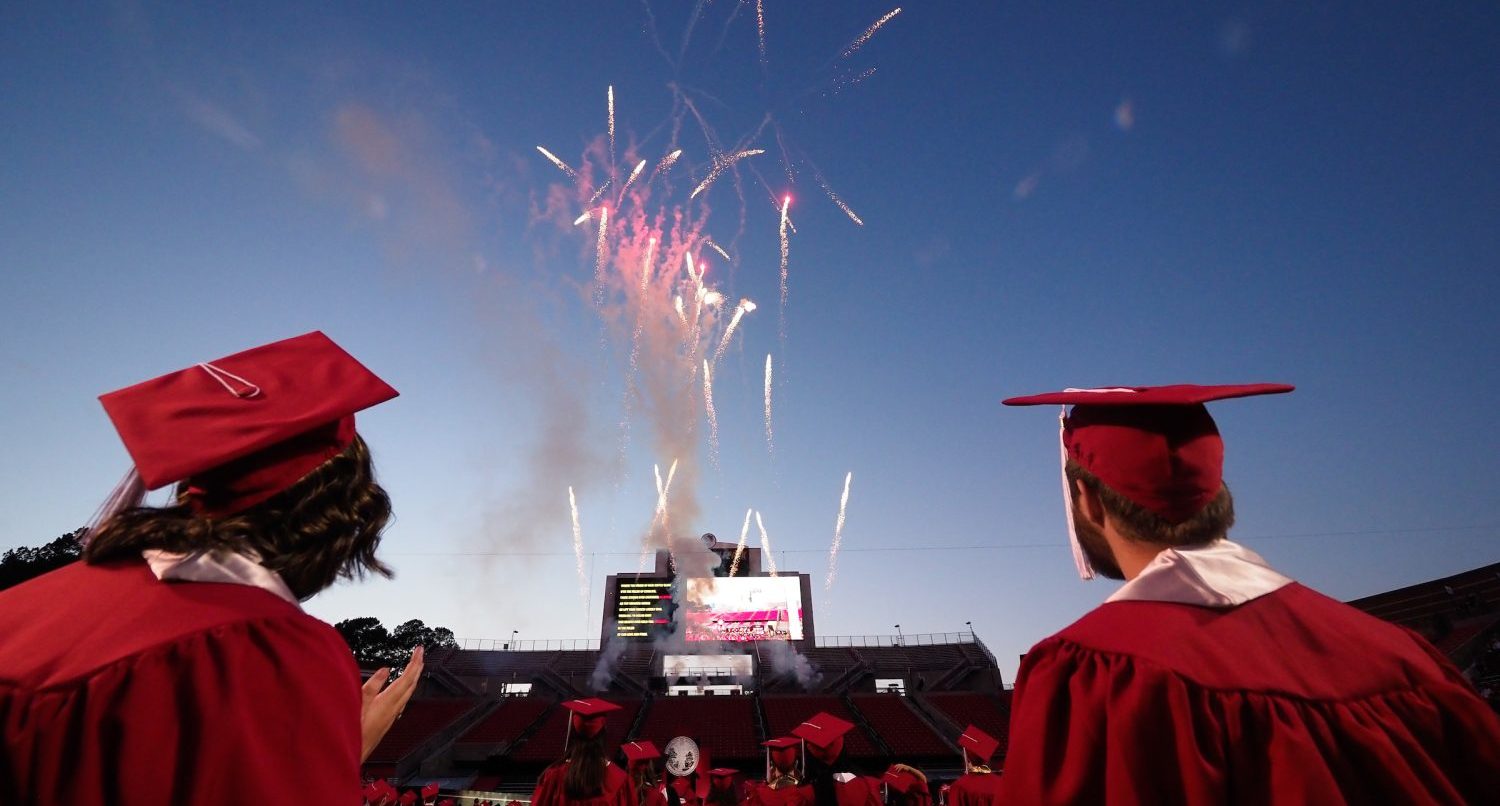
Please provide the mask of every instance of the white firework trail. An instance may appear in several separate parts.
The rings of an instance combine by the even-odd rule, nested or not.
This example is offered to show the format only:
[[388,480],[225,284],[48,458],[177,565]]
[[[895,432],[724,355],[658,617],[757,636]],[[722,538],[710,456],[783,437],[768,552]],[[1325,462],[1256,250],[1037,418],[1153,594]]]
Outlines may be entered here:
[[608,254],[607,245],[608,208],[603,206],[600,210],[600,215],[596,246],[596,265],[594,298],[596,307],[602,307],[604,302],[605,286],[605,272]]
[[653,465],[656,487],[658,495],[656,509],[651,527],[653,534],[658,521],[665,530],[668,524],[667,504],[671,485],[678,463],[675,458],[664,482],[660,473],[660,469],[658,464]]
[[569,485],[568,492],[571,515],[573,543],[577,573],[579,580],[581,596],[587,598],[589,593],[589,582],[585,566],[580,518],[573,487]]
[[735,553],[734,553],[729,574],[730,577],[734,577],[737,571],[745,549],[749,530],[750,522],[753,512],[753,508],[748,508],[742,527]]
[[612,84],[607,87],[608,134],[610,163],[612,171],[615,163],[615,127],[614,96]]
[[647,160],[641,159],[629,175],[626,181],[622,186],[619,195],[620,201],[623,201],[625,193],[633,182],[639,175],[645,167]]
[[764,418],[765,434],[768,453],[774,453],[774,443],[772,421],[772,365],[772,355],[768,353],[765,364],[764,383]]
[[855,75],[845,75],[841,76],[836,80],[831,88],[826,94],[837,94],[842,91],[850,88],[872,77],[876,72],[876,67],[871,67]]
[[841,546],[842,534],[846,519],[846,511],[852,479],[852,470],[846,475],[829,556],[829,566],[825,584],[825,591],[830,590],[836,577],[838,553]]
[[838,195],[828,184],[818,171],[814,171],[815,178],[830,200],[834,202],[856,225],[863,226],[864,222]]
[[573,226],[578,226],[588,221],[592,218],[592,210],[586,210],[573,222]]
[[722,358],[726,351],[743,315],[756,309],[755,303],[748,299],[742,298],[737,306],[714,354],[713,360],[716,365]]
[[678,316],[680,322],[683,326],[687,326],[687,320],[681,295],[680,294],[675,296],[674,301],[674,308]]
[[767,64],[767,54],[763,0],[756,0],[757,25],[758,35],[759,56],[763,69]]
[[788,211],[791,198],[789,194],[783,198],[780,214],[779,232],[780,248],[780,280],[782,335],[785,336],[785,310],[788,294],[788,269],[789,247],[788,229],[789,223]]
[[770,539],[761,517],[761,513],[757,510],[755,514],[755,518],[760,532],[761,538],[762,555],[766,563],[770,576],[774,577],[778,575],[773,552],[770,543]]
[[538,144],[537,150],[547,159],[558,168],[571,177],[577,178],[576,171],[547,149]]
[[901,12],[901,8],[897,7],[880,18],[863,33],[840,54],[840,58],[847,58],[859,49],[887,22]]
[[682,153],[682,149],[677,149],[664,157],[653,170],[653,176],[663,173],[670,170]]
[[712,381],[710,371],[709,360],[703,359],[703,391],[707,421],[709,426],[709,445],[710,459],[714,466],[718,468],[718,427],[716,410],[714,405]]
[[727,261],[733,262],[731,256],[721,247],[711,239],[705,239],[705,244],[711,248]]
[[764,149],[750,149],[740,151],[716,160],[709,173],[690,195],[690,199],[694,198],[706,189],[727,169],[740,160],[749,157],[764,154]]
[[613,178],[608,178],[595,192],[588,202],[588,206],[592,206],[600,200],[613,182]]

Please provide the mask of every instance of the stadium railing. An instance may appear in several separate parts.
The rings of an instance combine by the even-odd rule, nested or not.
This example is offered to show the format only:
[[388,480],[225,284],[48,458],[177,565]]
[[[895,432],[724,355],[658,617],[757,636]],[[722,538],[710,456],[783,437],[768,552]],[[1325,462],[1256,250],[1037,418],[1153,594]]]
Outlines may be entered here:
[[597,651],[601,648],[599,639],[562,639],[526,640],[485,639],[461,638],[455,639],[460,649],[480,651],[551,652],[562,651]]

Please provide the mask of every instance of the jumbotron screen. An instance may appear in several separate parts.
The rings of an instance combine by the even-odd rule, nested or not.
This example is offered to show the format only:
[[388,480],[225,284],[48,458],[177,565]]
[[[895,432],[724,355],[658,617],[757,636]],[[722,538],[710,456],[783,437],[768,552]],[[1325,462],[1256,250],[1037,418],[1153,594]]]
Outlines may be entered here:
[[683,604],[687,641],[717,641],[800,640],[804,638],[800,579],[795,576],[687,579],[686,600]]

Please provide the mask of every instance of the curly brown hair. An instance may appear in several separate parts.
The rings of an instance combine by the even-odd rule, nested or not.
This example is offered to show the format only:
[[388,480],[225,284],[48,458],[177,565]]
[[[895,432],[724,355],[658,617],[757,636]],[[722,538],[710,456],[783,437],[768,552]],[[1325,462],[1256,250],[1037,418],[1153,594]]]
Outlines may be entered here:
[[350,446],[274,497],[243,511],[218,518],[195,514],[187,503],[185,484],[179,485],[174,505],[163,507],[137,507],[119,513],[88,535],[83,557],[92,564],[138,555],[142,550],[155,549],[184,553],[204,549],[255,550],[264,566],[278,573],[299,600],[331,586],[338,579],[362,578],[367,572],[390,578],[393,571],[376,557],[376,550],[391,515],[390,498],[375,479],[370,453],[363,439],[356,435]]
[[1235,521],[1233,499],[1227,484],[1223,484],[1214,499],[1200,511],[1181,523],[1172,523],[1158,514],[1136,503],[1110,487],[1097,477],[1069,458],[1066,465],[1066,476],[1070,485],[1079,482],[1098,495],[1107,514],[1111,516],[1125,536],[1138,541],[1174,547],[1200,545],[1226,536]]

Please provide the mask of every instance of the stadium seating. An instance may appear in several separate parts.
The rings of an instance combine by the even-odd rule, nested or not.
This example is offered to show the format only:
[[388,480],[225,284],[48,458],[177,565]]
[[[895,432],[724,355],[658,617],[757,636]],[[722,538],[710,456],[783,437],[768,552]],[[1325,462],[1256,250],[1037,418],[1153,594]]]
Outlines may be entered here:
[[[857,724],[861,720],[849,710],[842,698],[826,696],[781,696],[763,698],[762,703],[768,731],[772,737],[788,735],[794,727],[819,712],[825,712]],[[863,730],[857,728],[845,736],[845,752],[850,759],[865,759],[883,757],[884,753],[866,736]]]
[[761,753],[757,732],[753,698],[748,696],[680,696],[655,698],[651,703],[636,738],[648,739],[663,748],[673,737],[685,735],[694,737],[711,751],[711,759],[715,762],[721,759],[739,761],[760,759]]
[[886,744],[897,758],[948,757],[954,753],[911,708],[904,697],[890,694],[874,694],[870,695],[855,695],[850,698],[855,709],[864,716],[866,723]]
[[1003,757],[1008,743],[1009,711],[1008,704],[988,694],[969,692],[934,692],[920,695],[921,699],[950,720],[954,727],[954,736],[969,724],[974,724],[1000,741],[997,757]]
[[468,730],[457,740],[457,744],[513,744],[522,732],[533,723],[553,704],[551,700],[543,697],[515,697],[508,699],[498,708]]
[[[552,708],[543,719],[542,723],[526,741],[509,754],[511,759],[520,762],[549,762],[560,758],[563,752],[568,730],[568,710],[558,706]],[[632,724],[641,705],[639,700],[611,699],[622,709],[608,714],[603,737],[607,755],[612,755]]]
[[434,699],[430,700],[413,700],[409,702],[402,714],[372,753],[366,763],[373,765],[395,764],[424,742],[438,733],[475,707],[476,701],[472,699]]

